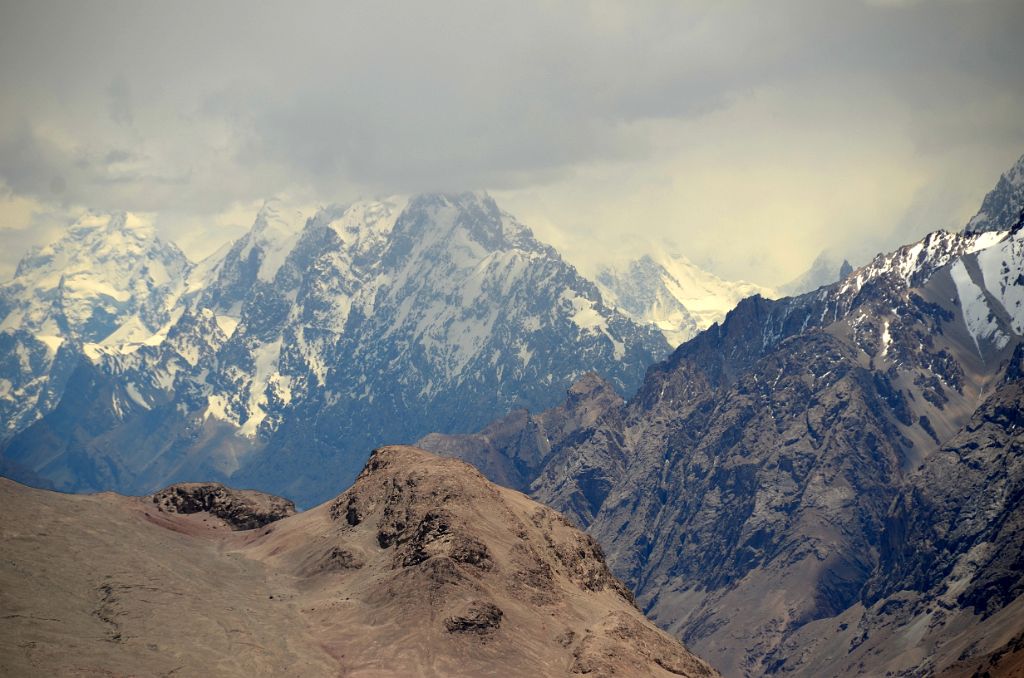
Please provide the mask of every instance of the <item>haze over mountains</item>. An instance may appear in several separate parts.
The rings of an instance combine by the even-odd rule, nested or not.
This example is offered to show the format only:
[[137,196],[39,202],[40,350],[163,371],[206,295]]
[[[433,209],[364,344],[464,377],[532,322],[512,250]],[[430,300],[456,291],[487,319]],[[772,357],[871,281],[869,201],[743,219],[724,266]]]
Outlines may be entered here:
[[713,274],[698,267],[681,254],[644,255],[621,268],[606,267],[597,274],[596,281],[604,299],[611,305],[639,323],[653,325],[661,331],[672,346],[676,346],[724,317],[741,299],[758,294],[768,297],[777,297],[778,293],[767,288],[742,281],[726,281]]
[[799,295],[833,283],[845,277],[852,271],[852,264],[826,249],[812,263],[808,270],[777,289],[740,280],[736,281],[724,280],[718,276],[697,266],[682,254],[659,251],[630,261],[623,265],[601,267],[594,278],[605,302],[640,324],[652,325],[661,331],[671,346],[676,347],[719,321],[744,298],[756,295],[769,299]]
[[847,259],[842,259],[830,250],[824,250],[815,259],[807,271],[779,288],[782,295],[794,296],[815,290],[823,286],[831,284],[844,278],[852,272],[853,267]]

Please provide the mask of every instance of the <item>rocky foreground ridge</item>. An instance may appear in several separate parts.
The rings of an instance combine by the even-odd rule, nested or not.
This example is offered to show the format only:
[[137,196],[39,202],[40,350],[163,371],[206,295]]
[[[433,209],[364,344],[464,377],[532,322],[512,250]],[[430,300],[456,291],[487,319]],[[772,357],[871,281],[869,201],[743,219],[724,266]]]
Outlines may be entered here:
[[0,480],[0,541],[4,555],[0,567],[0,675],[418,675],[429,676],[532,675],[713,676],[717,673],[642,616],[625,586],[610,573],[595,540],[571,527],[559,514],[516,492],[490,484],[477,470],[457,460],[439,458],[410,446],[377,449],[352,487],[337,498],[301,514],[292,514],[290,503],[269,495],[198,484],[176,486],[142,499],[111,494],[68,496]]

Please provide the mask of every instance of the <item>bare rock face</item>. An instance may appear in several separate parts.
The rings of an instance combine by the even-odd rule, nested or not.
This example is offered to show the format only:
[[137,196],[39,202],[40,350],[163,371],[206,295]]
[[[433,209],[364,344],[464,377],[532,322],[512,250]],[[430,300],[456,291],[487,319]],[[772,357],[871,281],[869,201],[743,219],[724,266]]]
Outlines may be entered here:
[[530,485],[548,462],[559,455],[561,449],[586,436],[603,417],[621,407],[623,401],[611,384],[594,373],[588,373],[567,389],[565,403],[539,413],[517,410],[490,424],[477,434],[453,434],[431,433],[415,443],[418,447],[446,456],[461,459],[477,467],[493,482],[525,492],[529,491]]
[[289,500],[260,492],[230,489],[219,483],[179,483],[152,494],[150,498],[158,510],[172,513],[189,514],[205,512],[223,520],[236,530],[247,530],[254,529],[295,514],[295,504]]
[[[650,367],[637,394],[566,437],[522,483],[538,501],[554,507],[600,542],[613,571],[632,587],[644,612],[730,676],[788,675],[827,676],[937,673],[958,665],[970,673],[1004,668],[1024,627],[1022,441],[1024,437],[1020,392],[1024,371],[1024,230],[934,234],[872,261],[835,284],[801,296],[772,301],[754,297],[743,301],[722,321],[679,347],[669,359]],[[476,438],[465,436],[458,457],[469,459],[495,453],[521,458],[522,444],[466,450]]]
[[500,626],[503,615],[502,610],[492,603],[481,601],[473,601],[469,606],[464,616],[453,616],[445,620],[445,628],[452,633],[473,633],[485,635],[496,631]]
[[[642,616],[623,584],[611,574],[595,541],[569,525],[562,516],[514,491],[493,485],[470,465],[407,446],[375,450],[355,484],[338,498],[298,515],[277,498],[197,484],[174,486],[145,499],[112,495],[71,496],[27,488],[0,478],[0,545],[5,556],[0,563],[0,675],[228,675],[477,676],[482,675],[715,676],[715,671]],[[288,515],[256,529],[226,530],[199,519],[203,511],[245,526],[284,511]]]

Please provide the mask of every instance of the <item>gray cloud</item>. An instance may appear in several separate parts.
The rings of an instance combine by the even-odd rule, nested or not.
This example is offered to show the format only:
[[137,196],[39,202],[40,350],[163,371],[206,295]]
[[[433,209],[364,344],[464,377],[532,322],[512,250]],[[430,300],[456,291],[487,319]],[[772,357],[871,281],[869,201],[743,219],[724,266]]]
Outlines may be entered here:
[[[568,244],[595,233],[609,241],[641,227],[654,238],[670,236],[729,274],[732,246],[703,242],[699,229],[722,226],[715,219],[742,218],[712,205],[729,194],[726,183],[710,183],[702,195],[656,187],[665,182],[683,186],[722,177],[777,168],[779,190],[790,190],[813,171],[815,152],[847,176],[891,171],[882,163],[900,163],[905,184],[884,213],[865,209],[860,220],[889,219],[871,231],[867,249],[916,234],[929,222],[953,223],[1024,147],[1023,5],[1017,0],[858,3],[796,0],[782,3],[654,2],[629,5],[614,2],[256,3],[43,2],[6,4],[0,24],[0,179],[14,194],[45,205],[157,211],[168,235],[188,238],[223,212],[283,191],[313,204],[384,192],[480,188],[496,190],[543,225],[537,229]],[[757,243],[737,257],[734,269],[784,281],[822,246],[849,248],[864,231],[851,231],[858,221],[845,214],[781,254]],[[775,239],[799,235],[790,222],[763,225]],[[830,197],[794,220],[826,219]],[[645,224],[622,223],[642,194]],[[575,252],[582,262],[594,258],[582,245]],[[805,191],[793,200],[817,200]]]
[[110,116],[113,121],[122,125],[131,125],[133,121],[133,110],[131,88],[128,82],[124,77],[118,76],[112,80],[106,91]]

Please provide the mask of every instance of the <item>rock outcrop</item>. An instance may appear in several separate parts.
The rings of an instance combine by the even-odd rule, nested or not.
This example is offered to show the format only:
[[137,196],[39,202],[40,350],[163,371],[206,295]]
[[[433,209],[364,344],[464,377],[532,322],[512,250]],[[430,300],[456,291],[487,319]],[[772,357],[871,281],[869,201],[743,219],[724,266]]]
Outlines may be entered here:
[[563,447],[586,436],[606,413],[618,410],[624,402],[611,385],[595,373],[589,373],[569,388],[563,404],[537,414],[532,414],[526,410],[517,410],[490,424],[478,433],[466,434],[448,434],[432,433],[416,442],[418,447],[449,457],[459,458],[478,468],[493,482],[525,492],[529,491],[530,485],[550,459],[557,457]]
[[188,515],[201,512],[207,513],[223,520],[236,530],[254,529],[295,514],[295,504],[289,500],[255,491],[235,490],[218,483],[179,483],[151,495],[151,500],[158,510]]

